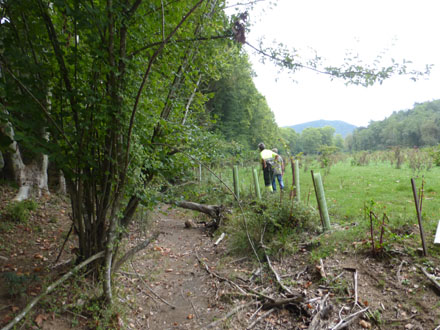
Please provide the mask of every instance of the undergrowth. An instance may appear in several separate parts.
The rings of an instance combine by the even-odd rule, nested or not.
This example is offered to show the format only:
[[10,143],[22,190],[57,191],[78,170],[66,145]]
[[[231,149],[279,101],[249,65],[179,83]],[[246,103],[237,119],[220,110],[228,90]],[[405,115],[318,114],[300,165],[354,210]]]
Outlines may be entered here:
[[280,203],[276,194],[272,196],[267,196],[263,201],[253,201],[243,205],[244,214],[237,208],[232,212],[234,216],[230,216],[223,229],[229,234],[230,252],[237,254],[245,254],[251,252],[250,238],[259,251],[263,255],[262,246],[263,244],[270,254],[278,254],[291,253],[296,251],[298,243],[308,234],[313,235],[319,231],[319,217],[314,209],[303,204],[291,201],[287,198]]
[[5,208],[1,214],[2,221],[6,221],[20,223],[27,223],[29,219],[31,212],[36,210],[38,205],[35,201],[31,200],[26,200],[18,202],[10,202]]

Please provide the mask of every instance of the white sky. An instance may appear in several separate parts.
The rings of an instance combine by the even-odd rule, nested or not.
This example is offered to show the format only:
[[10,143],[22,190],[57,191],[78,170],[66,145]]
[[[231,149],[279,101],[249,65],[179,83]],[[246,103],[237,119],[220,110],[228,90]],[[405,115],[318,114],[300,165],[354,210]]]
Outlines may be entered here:
[[[426,64],[435,64],[430,77],[414,82],[403,76],[393,78],[373,87],[347,86],[341,81],[331,81],[327,76],[305,71],[293,75],[279,74],[277,69],[267,61],[263,64],[259,62],[258,56],[250,55],[257,76],[254,81],[258,89],[266,98],[279,126],[292,125],[319,119],[334,120],[342,120],[358,126],[366,126],[372,120],[382,120],[396,111],[413,108],[414,103],[440,99],[440,18],[440,0],[278,0],[275,8],[269,9],[267,1],[257,3],[254,10],[249,13],[253,26],[246,40],[255,46],[259,45],[257,40],[263,36],[267,45],[271,44],[273,40],[295,48],[302,54],[309,54],[311,48],[317,51],[318,55],[327,59],[329,64],[335,65],[343,60],[347,50],[351,50],[360,55],[367,64],[387,48],[386,58],[393,58],[400,62],[404,59],[412,61],[416,67],[422,70]],[[249,47],[245,46],[249,54],[253,53]]]

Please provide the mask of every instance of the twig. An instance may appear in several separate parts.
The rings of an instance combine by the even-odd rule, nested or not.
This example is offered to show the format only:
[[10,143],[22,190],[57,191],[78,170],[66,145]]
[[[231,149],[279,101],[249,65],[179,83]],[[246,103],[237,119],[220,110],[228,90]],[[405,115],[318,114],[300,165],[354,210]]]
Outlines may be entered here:
[[404,263],[406,263],[405,259],[404,261],[403,259],[398,268],[398,270],[396,276],[399,284],[401,284],[402,283],[401,274],[402,267]]
[[0,311],[1,311],[8,308],[14,306],[12,305],[5,305],[7,306],[0,307]]
[[275,308],[272,308],[257,318],[253,323],[249,325],[246,329],[247,330],[253,329],[255,325],[261,321],[263,319],[275,311]]
[[267,309],[268,308],[277,307],[287,305],[289,304],[302,302],[305,299],[300,295],[296,295],[298,296],[294,296],[294,297],[277,300],[271,301],[272,302],[267,302],[263,304],[263,308]]
[[197,324],[198,322],[200,326],[200,318],[191,299],[189,297],[185,297],[183,293],[183,292],[182,288],[180,291],[181,295],[184,300],[187,299],[188,299],[191,305],[194,312],[194,315],[196,316]]
[[300,276],[306,272],[308,267],[306,266],[304,269],[296,274],[296,280],[298,280]]
[[319,267],[320,274],[322,278],[326,278],[327,277],[325,271],[323,261],[321,257],[320,259],[320,269]]
[[358,274],[357,270],[356,270],[353,275],[354,287],[354,298],[355,302],[353,308],[357,305],[358,305]]
[[138,273],[135,268],[131,260],[130,263],[133,269],[136,273],[137,274],[139,279],[141,280],[145,287],[147,289],[157,298],[167,305],[171,307],[172,309],[176,309],[176,307],[157,294],[154,290],[151,289],[148,285]]
[[9,323],[4,327],[0,330],[8,330],[15,326],[40,300],[54,290],[57,286],[63,282],[79,270],[95,260],[104,257],[104,250],[98,253],[87,259],[75,267],[55,282],[46,288],[44,292],[35,298]]
[[366,307],[366,308],[359,311],[350,315],[344,319],[341,318],[341,314],[342,308],[341,310],[339,314],[339,315],[341,319],[340,322],[334,327],[330,329],[334,330],[337,330],[342,329],[346,327],[350,324],[352,323],[358,318],[365,312],[370,308],[368,307]]
[[71,258],[65,261],[63,261],[57,264],[55,264],[49,268],[53,269],[64,266],[72,262],[73,258]]
[[231,311],[221,318],[207,325],[204,329],[208,329],[216,327],[218,324],[224,321],[241,310],[255,303],[252,301],[238,306],[231,310]]
[[323,328],[321,327],[323,326],[319,327],[320,324],[319,323],[321,318],[325,312],[324,306],[329,296],[329,292],[322,300],[320,303],[318,312],[315,315],[309,325],[308,330],[313,330]]
[[196,253],[196,257],[200,264],[202,264],[207,272],[217,278],[221,280],[229,283],[235,287],[242,293],[247,296],[249,296],[249,292],[248,294],[244,289],[234,282],[233,281],[219,275],[214,272],[211,271],[206,263],[203,262]]
[[401,322],[405,322],[410,320],[416,317],[418,315],[413,315],[407,318],[401,319],[403,318],[389,319],[388,320],[386,319],[382,320],[383,323],[388,323]]
[[268,255],[267,254],[265,249],[264,249],[267,262],[271,271],[272,271],[275,276],[278,283],[281,288],[286,292],[290,294],[292,294],[292,293],[289,288],[288,288],[283,284],[281,279],[279,275],[275,270],[272,265]]
[[87,320],[89,319],[85,316],[71,311],[66,309],[65,311],[68,313],[69,313],[75,316],[79,317],[83,319]]
[[342,276],[345,272],[344,269],[340,274],[335,277],[331,282],[334,282],[335,281]]
[[69,238],[73,228],[74,225],[73,222],[66,237],[63,243],[59,253],[54,263],[55,265],[58,262],[61,256],[64,249],[65,245],[67,242]]
[[264,306],[260,305],[257,309],[252,315],[249,319],[250,322],[257,314],[262,308]]

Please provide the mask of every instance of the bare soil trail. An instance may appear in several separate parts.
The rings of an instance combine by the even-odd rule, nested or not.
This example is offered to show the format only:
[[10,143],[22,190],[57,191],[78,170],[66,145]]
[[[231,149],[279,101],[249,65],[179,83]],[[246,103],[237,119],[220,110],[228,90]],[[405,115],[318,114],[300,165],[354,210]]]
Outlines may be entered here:
[[[184,222],[188,220],[188,213],[168,208],[165,213],[156,211],[150,231],[160,231],[158,239],[145,250],[134,257],[118,275],[118,282],[123,288],[119,299],[133,308],[132,315],[128,317],[128,329],[197,329],[202,328],[210,323],[224,312],[224,308],[218,301],[218,288],[216,283],[200,264],[198,259],[203,260],[214,268],[220,261],[220,247],[215,247],[213,239],[203,225],[197,225],[187,228]],[[145,238],[144,233],[138,229],[130,239],[130,244],[134,245]]]

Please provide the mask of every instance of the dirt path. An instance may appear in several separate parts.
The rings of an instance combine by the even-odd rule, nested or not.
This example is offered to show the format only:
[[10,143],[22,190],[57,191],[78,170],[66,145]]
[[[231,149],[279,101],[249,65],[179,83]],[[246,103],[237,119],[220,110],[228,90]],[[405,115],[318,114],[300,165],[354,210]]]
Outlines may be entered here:
[[[128,329],[197,329],[207,325],[217,316],[222,313],[221,306],[216,305],[216,287],[206,270],[201,267],[196,256],[206,261],[210,266],[219,263],[219,256],[216,252],[212,239],[203,227],[185,228],[185,219],[181,212],[171,209],[165,214],[156,214],[152,228],[161,232],[159,238],[142,253],[137,255],[132,262],[128,262],[123,271],[119,275],[118,282],[123,283],[124,291],[120,293],[119,298],[122,302],[128,303],[133,312],[128,318]],[[131,239],[131,244],[135,245],[146,237],[138,230]]]

